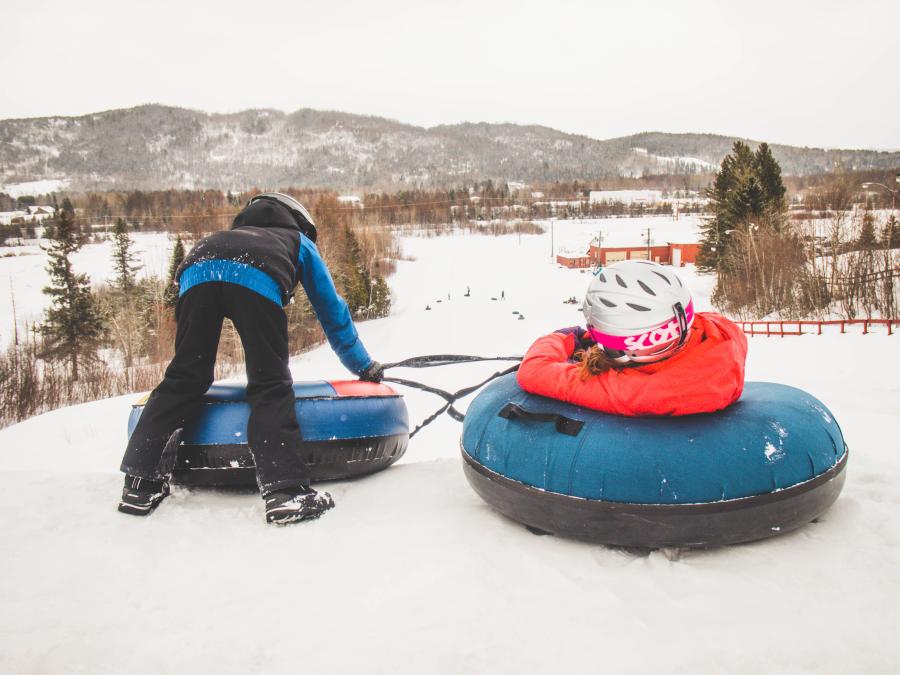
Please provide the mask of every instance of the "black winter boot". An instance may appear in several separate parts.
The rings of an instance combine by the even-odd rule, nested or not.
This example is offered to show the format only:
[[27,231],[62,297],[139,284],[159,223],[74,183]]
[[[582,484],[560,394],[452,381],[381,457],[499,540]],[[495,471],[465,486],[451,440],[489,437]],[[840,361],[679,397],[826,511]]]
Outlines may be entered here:
[[334,506],[334,502],[330,495],[326,492],[319,493],[308,487],[301,486],[296,488],[272,493],[264,497],[266,508],[266,519],[268,523],[284,524],[317,518]]
[[122,496],[118,509],[121,512],[133,515],[145,516],[152,512],[169,493],[168,480],[154,481],[126,475]]

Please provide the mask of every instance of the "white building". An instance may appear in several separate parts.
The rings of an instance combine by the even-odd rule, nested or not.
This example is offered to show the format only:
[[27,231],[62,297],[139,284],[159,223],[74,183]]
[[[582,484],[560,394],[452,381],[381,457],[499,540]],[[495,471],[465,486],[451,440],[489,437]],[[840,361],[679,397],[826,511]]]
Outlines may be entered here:
[[663,194],[661,190],[645,189],[647,190],[594,190],[590,191],[589,199],[590,203],[611,202],[634,203],[644,204],[662,202],[663,201]]
[[39,223],[48,218],[52,218],[55,214],[55,210],[52,206],[39,205],[37,206],[29,206],[24,210],[20,210],[5,212],[0,212],[0,225],[11,225],[15,220],[24,224],[32,224]]
[[28,219],[36,222],[40,222],[48,218],[51,218],[55,216],[55,211],[54,207],[45,205],[27,206]]

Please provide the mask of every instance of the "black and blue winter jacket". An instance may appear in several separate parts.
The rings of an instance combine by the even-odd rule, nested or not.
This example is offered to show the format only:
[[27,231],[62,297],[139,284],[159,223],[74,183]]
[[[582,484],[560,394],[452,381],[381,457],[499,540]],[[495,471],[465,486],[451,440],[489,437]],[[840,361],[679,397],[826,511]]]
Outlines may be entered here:
[[244,209],[235,219],[230,229],[214,233],[200,240],[187,255],[176,274],[180,296],[196,285],[208,282],[228,282],[246,287],[280,306],[288,304],[298,283],[302,285],[331,346],[345,367],[358,375],[373,363],[358,335],[346,303],[336,290],[332,278],[314,243],[302,233],[290,212],[279,204],[260,199]]

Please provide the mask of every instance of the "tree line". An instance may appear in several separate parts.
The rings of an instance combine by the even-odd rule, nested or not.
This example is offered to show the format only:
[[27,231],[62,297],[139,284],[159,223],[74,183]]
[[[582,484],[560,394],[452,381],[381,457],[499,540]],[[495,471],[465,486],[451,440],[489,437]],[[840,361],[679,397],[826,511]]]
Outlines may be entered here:
[[[417,225],[466,225],[470,222],[503,219],[592,218],[673,214],[673,195],[698,188],[689,180],[676,181],[670,177],[659,177],[663,182],[655,187],[664,191],[663,201],[655,204],[629,203],[614,200],[591,203],[588,198],[591,190],[610,188],[638,189],[655,183],[635,179],[623,179],[619,181],[582,181],[543,183],[512,191],[507,183],[488,180],[448,189],[415,189],[363,194],[359,200],[362,208],[353,202],[336,201],[336,192],[318,189],[286,189],[319,216],[334,211],[347,212],[351,224],[369,226]],[[239,193],[213,190],[173,190],[155,191],[130,190],[126,191],[90,192],[68,197],[76,212],[76,222],[83,228],[112,228],[118,218],[123,218],[133,229],[186,233],[195,236],[209,229],[211,223],[225,227],[250,196],[261,191],[254,189]],[[20,237],[26,234],[14,227],[0,228],[0,236]],[[703,205],[681,205],[680,212],[699,212]],[[40,201],[57,206],[54,194]]]

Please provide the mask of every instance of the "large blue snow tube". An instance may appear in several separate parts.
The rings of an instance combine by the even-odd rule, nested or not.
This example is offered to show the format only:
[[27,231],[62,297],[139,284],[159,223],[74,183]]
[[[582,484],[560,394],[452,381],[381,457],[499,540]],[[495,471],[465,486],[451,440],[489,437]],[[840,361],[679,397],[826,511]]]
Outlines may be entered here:
[[600,413],[521,391],[513,374],[497,380],[475,397],[466,415],[461,445],[467,479],[479,495],[500,512],[537,530],[599,543],[636,547],[705,546],[749,541],[792,530],[816,518],[835,501],[843,485],[848,453],[840,428],[827,408],[819,400],[796,388],[773,383],[747,382],[741,399],[722,412],[687,416],[631,418]]
[[[296,412],[303,438],[302,453],[313,481],[343,479],[371,473],[389,466],[400,458],[407,448],[409,436],[408,414],[403,398],[387,385],[359,381],[295,382]],[[244,386],[214,385],[206,393],[200,413],[183,431],[175,451],[173,476],[176,481],[191,485],[255,486],[255,467],[247,443],[247,426],[250,410]],[[143,410],[143,400],[133,406],[128,425],[130,437]]]

